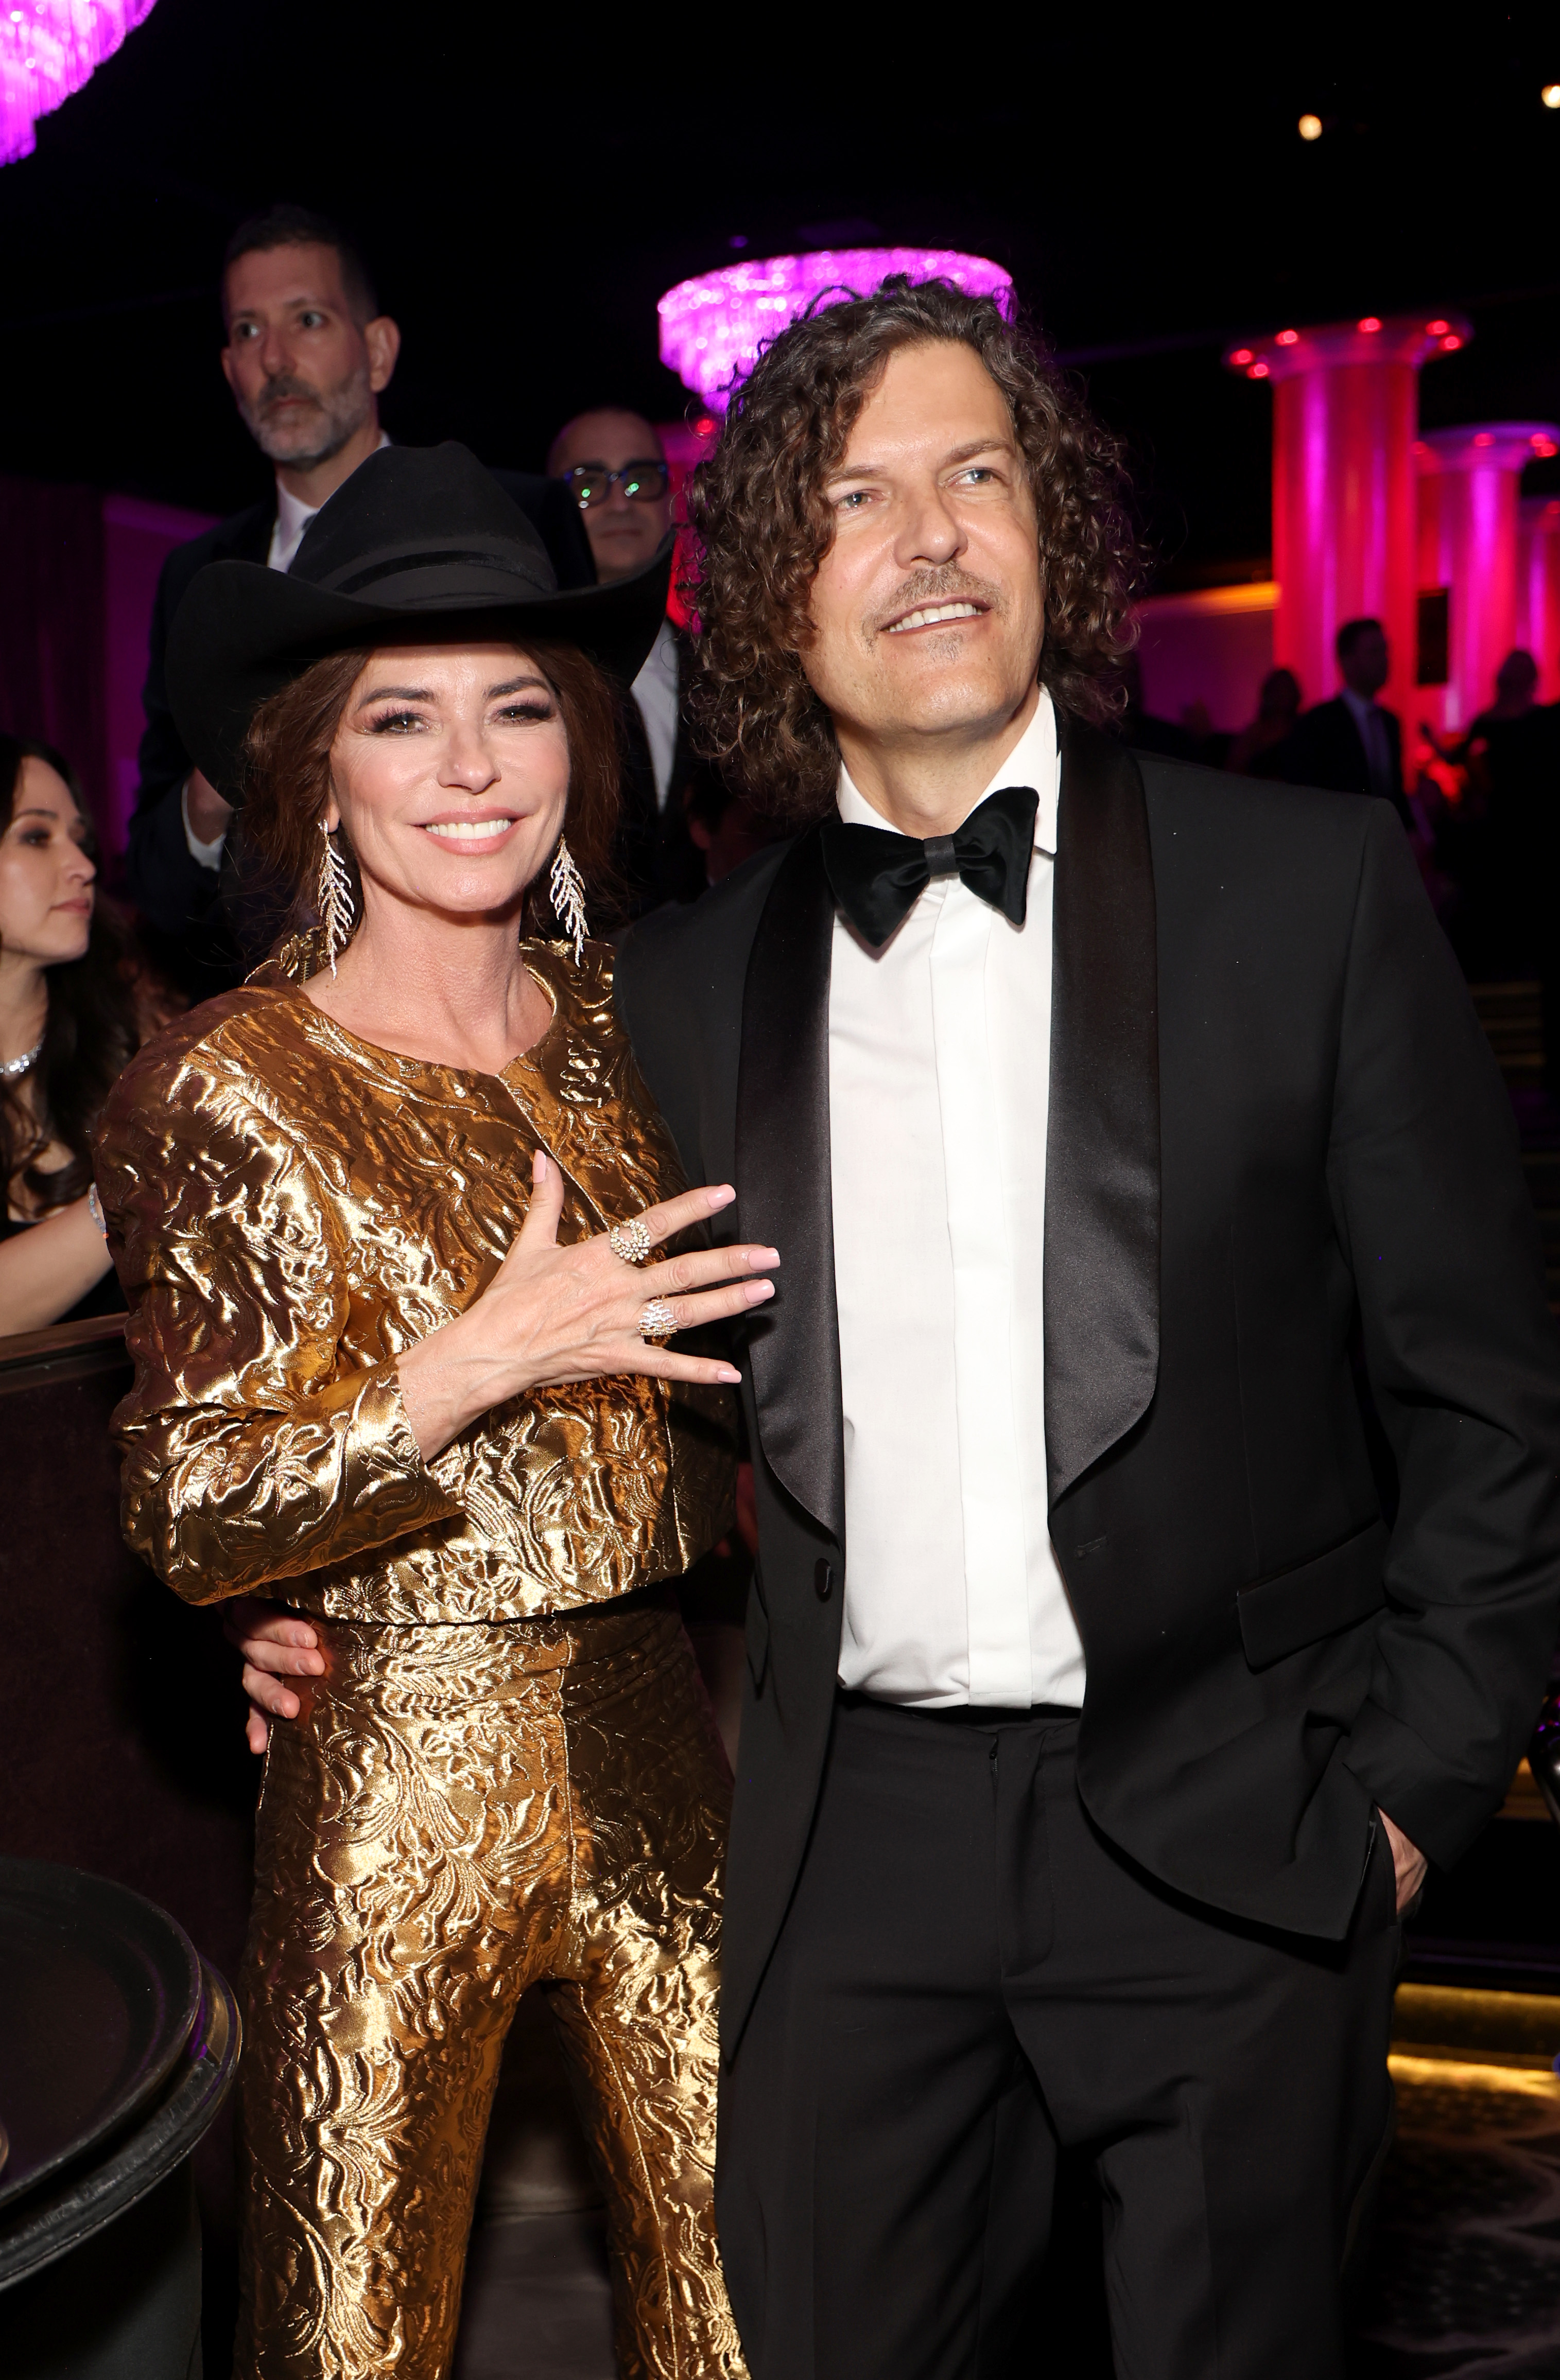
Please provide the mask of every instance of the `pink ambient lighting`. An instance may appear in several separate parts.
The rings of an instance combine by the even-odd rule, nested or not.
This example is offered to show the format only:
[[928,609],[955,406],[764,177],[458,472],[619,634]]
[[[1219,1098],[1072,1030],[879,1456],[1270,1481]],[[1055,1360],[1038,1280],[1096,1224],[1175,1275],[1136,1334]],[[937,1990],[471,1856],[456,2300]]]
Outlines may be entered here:
[[1292,328],[1280,330],[1275,335],[1275,345],[1287,347],[1298,344],[1299,335],[1298,332]]
[[1463,343],[1461,337],[1456,334],[1444,336],[1441,341],[1441,345],[1444,350],[1449,352],[1455,351],[1460,348]]
[[1494,443],[1493,433],[1487,431],[1479,431],[1473,436],[1471,443],[1476,447],[1488,447]]
[[1256,380],[1267,378],[1270,374],[1270,367],[1266,362],[1257,361],[1250,365],[1248,371],[1248,377]]
[[1253,351],[1249,347],[1239,347],[1232,351],[1228,359],[1231,366],[1239,367],[1249,365],[1253,359]]
[[149,15],[154,0],[20,0],[20,5],[0,6],[0,165],[22,160],[36,149],[35,123],[83,86],[99,65],[117,50],[127,35]]
[[1535,434],[1530,442],[1534,455],[1541,457],[1550,457],[1560,452],[1560,448],[1554,441],[1545,436]]
[[1369,314],[1358,322],[1357,328],[1362,334],[1370,334],[1379,333],[1382,328],[1382,319]]
[[989,260],[952,251],[900,248],[827,250],[739,262],[681,283],[664,294],[658,302],[661,359],[714,411],[724,411],[733,386],[751,367],[761,348],[823,293],[869,294],[889,274],[907,273],[912,281],[945,278],[969,295],[993,297],[1005,315],[1012,313],[1012,283],[1007,272]]
[[1450,324],[1445,319],[1438,319],[1430,322],[1425,325],[1427,334],[1432,337],[1441,338],[1447,334],[1450,329]]

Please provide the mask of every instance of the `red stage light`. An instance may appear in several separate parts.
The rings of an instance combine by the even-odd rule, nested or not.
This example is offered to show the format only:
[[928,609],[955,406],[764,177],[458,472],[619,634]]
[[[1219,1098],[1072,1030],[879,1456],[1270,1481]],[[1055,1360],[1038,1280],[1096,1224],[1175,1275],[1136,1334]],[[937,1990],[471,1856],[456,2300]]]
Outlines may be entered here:
[[1433,337],[1443,337],[1449,332],[1450,326],[1448,322],[1443,319],[1438,319],[1426,323],[1426,334]]
[[1477,448],[1487,448],[1494,443],[1493,433],[1488,431],[1481,431],[1474,434],[1471,443]]
[[1232,351],[1229,360],[1233,366],[1247,366],[1253,360],[1253,351],[1248,347],[1242,347]]
[[1459,349],[1463,343],[1461,337],[1454,334],[1443,338],[1440,343],[1444,351],[1454,351]]
[[1359,319],[1356,328],[1362,334],[1374,334],[1380,332],[1382,325],[1381,318],[1371,315]]
[[1266,362],[1258,360],[1249,366],[1247,376],[1253,379],[1261,379],[1270,375],[1270,367]]
[[1291,327],[1277,332],[1275,343],[1282,346],[1291,346],[1298,342],[1299,333]]

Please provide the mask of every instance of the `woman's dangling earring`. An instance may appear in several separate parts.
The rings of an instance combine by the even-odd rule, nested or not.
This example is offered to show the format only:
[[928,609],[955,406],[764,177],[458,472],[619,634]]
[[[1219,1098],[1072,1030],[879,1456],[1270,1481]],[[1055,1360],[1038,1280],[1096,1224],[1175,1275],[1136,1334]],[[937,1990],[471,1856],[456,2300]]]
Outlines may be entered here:
[[318,877],[316,901],[332,975],[336,976],[336,957],[349,938],[356,918],[350,880],[344,859],[324,820],[320,820],[324,846]]
[[549,880],[549,895],[555,917],[564,930],[565,938],[572,940],[576,965],[579,964],[587,929],[584,881],[565,840],[560,836]]

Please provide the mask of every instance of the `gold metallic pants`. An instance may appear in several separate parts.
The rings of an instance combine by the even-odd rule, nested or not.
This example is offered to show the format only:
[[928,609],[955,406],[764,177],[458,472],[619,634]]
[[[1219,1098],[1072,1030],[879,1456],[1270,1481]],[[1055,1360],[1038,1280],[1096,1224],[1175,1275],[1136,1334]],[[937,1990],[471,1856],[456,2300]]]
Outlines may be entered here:
[[440,2380],[453,2355],[468,2231],[504,2037],[522,1992],[545,1982],[609,2209],[619,2372],[628,2380],[734,2380],[744,2369],[718,2264],[713,2214],[720,1867],[729,1800],[725,1770],[689,1645],[675,1611],[640,1601],[528,1622],[400,1627],[320,1622],[329,1665],[298,1721],[274,1727],[258,1826],[256,1893],[243,1979],[246,2038],[239,2081],[246,2197],[237,2380]]

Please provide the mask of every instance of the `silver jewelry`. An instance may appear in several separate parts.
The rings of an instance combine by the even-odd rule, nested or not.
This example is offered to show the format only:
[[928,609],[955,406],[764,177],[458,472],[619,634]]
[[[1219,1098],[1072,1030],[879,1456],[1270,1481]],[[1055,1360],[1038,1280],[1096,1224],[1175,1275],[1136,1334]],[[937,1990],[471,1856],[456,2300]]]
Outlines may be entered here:
[[554,911],[567,939],[573,941],[575,964],[579,965],[587,930],[584,881],[564,838],[560,837],[549,879],[549,895]]
[[611,1250],[621,1261],[635,1266],[641,1266],[648,1260],[652,1245],[650,1231],[642,1219],[637,1217],[627,1222],[613,1226],[607,1235]]
[[663,1344],[677,1332],[680,1327],[670,1305],[664,1298],[650,1299],[641,1311],[636,1326],[640,1336],[649,1343]]
[[337,954],[347,944],[355,921],[355,910],[349,876],[340,850],[333,840],[330,828],[321,820],[323,847],[316,892],[316,902],[333,977],[336,974]]
[[89,1188],[87,1198],[89,1212],[101,1236],[107,1241],[107,1227],[99,1192],[94,1182]]
[[30,1050],[14,1060],[0,1062],[0,1078],[16,1081],[28,1073],[39,1058],[43,1046],[43,1036],[39,1040]]

